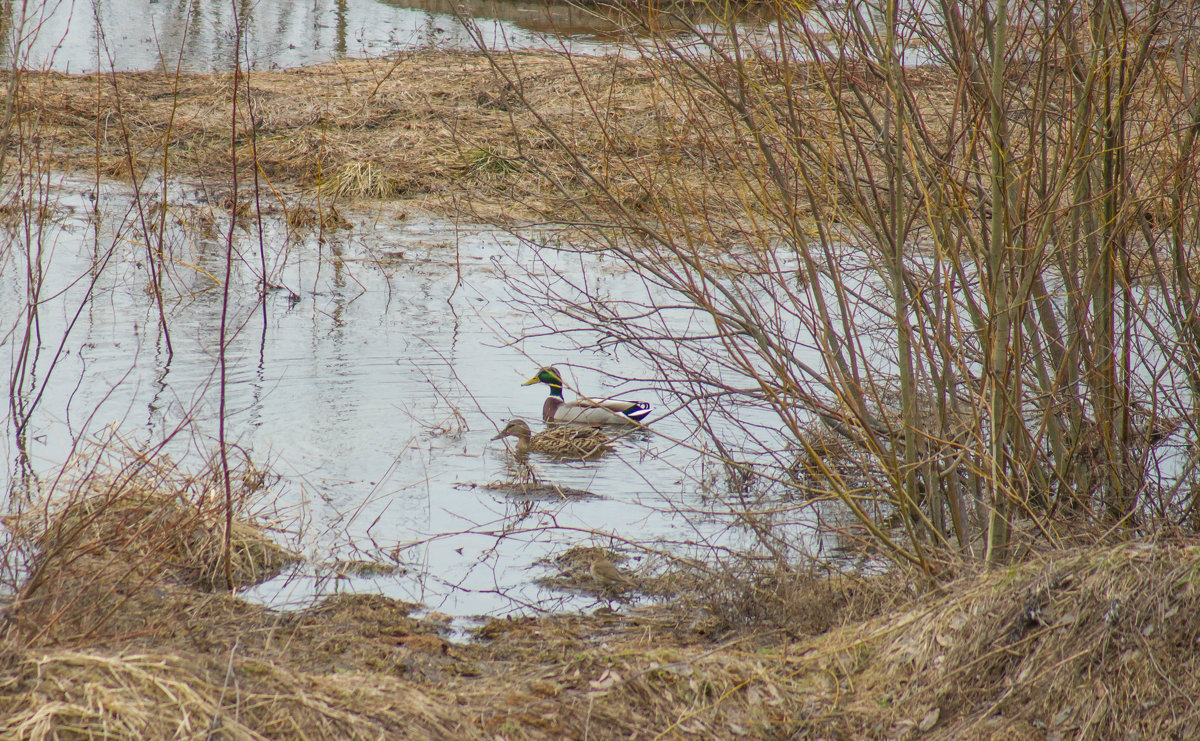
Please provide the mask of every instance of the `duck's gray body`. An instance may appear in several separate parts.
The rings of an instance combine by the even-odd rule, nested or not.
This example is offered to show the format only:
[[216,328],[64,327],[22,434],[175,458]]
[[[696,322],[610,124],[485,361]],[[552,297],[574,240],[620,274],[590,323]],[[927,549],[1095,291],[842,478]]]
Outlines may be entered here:
[[522,385],[544,383],[550,387],[550,393],[543,405],[542,420],[548,423],[622,424],[639,424],[650,415],[652,408],[645,402],[625,399],[581,397],[568,401],[563,398],[563,387],[561,374],[553,367],[542,367],[534,377]]

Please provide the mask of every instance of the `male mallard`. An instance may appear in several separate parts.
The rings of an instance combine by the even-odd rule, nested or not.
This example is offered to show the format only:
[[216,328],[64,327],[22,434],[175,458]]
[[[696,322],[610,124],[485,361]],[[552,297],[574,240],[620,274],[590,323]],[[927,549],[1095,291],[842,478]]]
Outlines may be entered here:
[[562,426],[552,428],[534,435],[526,422],[520,419],[513,419],[491,440],[495,440],[508,436],[518,437],[517,453],[522,454],[532,451],[562,457],[585,458],[597,457],[612,450],[611,439],[602,432],[592,427]]
[[542,367],[534,377],[521,385],[527,386],[539,383],[546,383],[550,388],[550,393],[543,406],[543,420],[547,423],[559,423],[570,422],[604,424],[639,424],[652,412],[650,405],[642,401],[608,398],[594,398],[580,397],[570,401],[564,401],[562,375],[553,367]]

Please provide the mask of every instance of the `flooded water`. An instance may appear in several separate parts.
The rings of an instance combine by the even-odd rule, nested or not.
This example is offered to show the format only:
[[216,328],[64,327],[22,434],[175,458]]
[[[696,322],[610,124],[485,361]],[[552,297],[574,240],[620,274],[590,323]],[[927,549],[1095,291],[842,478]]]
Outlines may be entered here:
[[[579,54],[675,54],[708,56],[715,49],[727,51],[733,42],[768,58],[812,59],[811,40],[821,49],[816,55],[836,59],[848,52],[841,40],[855,28],[869,37],[884,23],[878,11],[837,4],[804,14],[802,24],[790,20],[780,27],[767,8],[748,6],[692,9],[685,17],[680,9],[654,15],[654,25],[665,33],[653,40],[633,35],[616,13],[600,7],[581,8],[566,3],[531,0],[322,0],[248,4],[235,13],[232,3],[213,0],[96,0],[86,3],[59,1],[0,5],[5,33],[0,35],[0,64],[69,72],[179,70],[190,72],[226,71],[235,68],[266,70],[305,66],[343,58],[377,57],[412,50],[538,49]],[[898,53],[906,65],[937,64],[924,37],[943,38],[930,6],[918,2],[907,7],[919,37],[901,43]],[[734,14],[718,22],[708,11]],[[730,23],[738,29],[736,43],[729,34]]]
[[[666,550],[724,543],[741,536],[725,517],[705,512],[712,471],[691,446],[701,442],[671,414],[620,441],[617,453],[593,462],[562,462],[535,455],[529,459],[540,481],[589,490],[596,498],[523,500],[480,486],[508,480],[519,470],[502,441],[489,441],[506,419],[523,416],[537,427],[546,386],[522,387],[539,365],[557,364],[576,388],[599,394],[629,393],[667,410],[651,389],[610,386],[607,374],[635,376],[648,372],[627,356],[571,356],[562,337],[512,339],[542,321],[509,300],[515,290],[503,276],[534,265],[532,249],[512,234],[406,214],[358,213],[349,232],[290,236],[279,218],[264,219],[262,254],[253,220],[235,230],[240,260],[232,273],[229,326],[238,328],[229,343],[228,427],[231,440],[283,477],[268,493],[288,528],[299,532],[306,565],[252,591],[250,597],[275,604],[299,604],[325,591],[378,591],[457,615],[586,605],[594,599],[543,590],[532,581],[548,572],[535,562],[574,545],[619,545],[624,539],[659,543]],[[66,180],[41,196],[49,206],[40,225],[9,224],[0,274],[0,316],[9,317],[0,348],[12,368],[18,367],[30,262],[45,278],[36,326],[42,338],[28,376],[42,393],[28,428],[32,469],[45,483],[55,475],[77,442],[115,434],[136,448],[173,436],[165,452],[197,466],[214,449],[217,426],[217,352],[222,304],[224,218],[209,226],[202,197],[180,189],[171,196],[164,242],[169,256],[164,305],[171,355],[148,284],[144,242],[128,188]],[[640,278],[596,262],[582,267],[597,298],[629,298],[647,290]],[[400,562],[407,574],[336,578],[330,564],[340,559]],[[7,415],[0,452],[9,463],[20,460],[11,416]],[[256,297],[262,264],[272,285],[263,310]],[[7,491],[26,471],[14,464],[5,474]]]
[[[372,57],[421,48],[476,49],[476,41],[456,14],[471,17],[479,40],[492,48],[549,49],[579,53],[599,53],[616,48],[598,38],[612,31],[614,24],[573,7],[475,0],[464,4],[445,0],[415,0],[411,3],[370,0],[319,0],[307,3],[291,2],[257,3],[245,6],[241,17],[235,16],[232,3],[213,0],[94,0],[90,3],[62,1],[30,4],[22,24],[20,3],[2,3],[0,11],[11,15],[3,25],[3,64],[11,66],[14,56],[27,68],[70,72],[172,70],[204,72],[232,69],[236,51],[244,67],[263,70],[308,65],[348,57]],[[242,47],[234,46],[241,30]]]

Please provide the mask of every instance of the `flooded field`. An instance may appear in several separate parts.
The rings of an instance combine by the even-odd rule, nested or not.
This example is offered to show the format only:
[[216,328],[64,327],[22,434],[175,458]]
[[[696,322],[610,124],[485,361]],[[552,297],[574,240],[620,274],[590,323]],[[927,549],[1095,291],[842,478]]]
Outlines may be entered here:
[[[157,446],[186,470],[202,470],[218,448],[219,407],[224,394],[226,432],[237,459],[277,475],[261,498],[282,542],[304,554],[305,564],[253,589],[247,597],[272,605],[301,605],[332,591],[380,592],[456,615],[590,606],[607,600],[538,586],[556,568],[544,561],[574,546],[601,546],[634,556],[624,567],[648,573],[665,562],[646,553],[696,554],[745,541],[728,505],[709,495],[725,493],[725,468],[705,455],[705,442],[661,391],[669,381],[615,345],[602,352],[577,350],[589,339],[544,332],[560,320],[543,314],[528,284],[557,273],[586,282],[590,298],[654,303],[648,284],[616,262],[534,250],[526,240],[547,234],[511,233],[385,206],[374,212],[344,212],[350,228],[287,227],[282,207],[265,203],[261,220],[242,215],[233,231],[235,253],[227,306],[223,292],[229,204],[199,185],[171,184],[162,210],[162,186],[146,180],[137,198],[128,184],[54,175],[13,195],[0,256],[0,315],[7,317],[0,346],[10,368],[11,402],[3,419],[4,486],[15,511],[60,488],[56,478],[74,454],[99,447],[143,452]],[[9,64],[73,72],[104,70],[223,70],[232,68],[238,28],[242,29],[241,63],[260,70],[419,48],[470,48],[473,39],[446,3],[390,4],[362,1],[319,6],[259,5],[239,20],[223,3],[151,3],[146,25],[128,28],[129,7],[45,5],[23,23],[19,40],[8,38]],[[521,386],[543,364],[561,368],[572,394],[627,395],[654,405],[650,428],[619,435],[614,453],[588,463],[531,455],[527,466],[512,455],[513,439],[491,440],[509,419],[522,416],[538,430],[546,386]],[[573,8],[492,2],[461,8],[476,18],[475,29],[498,47],[602,50],[613,24]],[[503,485],[532,481],[592,496],[513,496]],[[223,313],[228,336],[224,387],[219,361]],[[318,166],[337,169],[333,151]],[[400,172],[416,169],[411,155]]]
[[[378,56],[421,48],[475,49],[479,40],[492,48],[561,50],[576,53],[601,53],[615,48],[599,38],[613,31],[613,23],[576,8],[528,3],[483,2],[453,3],[443,0],[399,2],[368,0],[307,3],[258,3],[237,17],[229,3],[204,0],[195,3],[164,0],[149,3],[121,0],[94,5],[62,2],[31,4],[23,24],[20,20],[21,4],[5,4],[0,12],[13,14],[5,26],[22,31],[3,35],[3,63],[10,66],[15,59],[28,68],[71,72],[169,70],[204,72],[232,69],[236,52],[244,68],[264,70],[309,65],[346,57]],[[459,17],[460,13],[473,20],[470,33]],[[234,46],[241,30],[242,45]],[[132,26],[127,19],[144,19]]]
[[[547,50],[578,55],[635,54],[648,48],[645,30],[628,15],[609,8],[532,0],[352,0],[303,4],[290,2],[256,4],[235,15],[229,3],[204,0],[198,2],[117,0],[95,6],[58,2],[31,6],[22,20],[19,6],[4,5],[13,33],[0,35],[0,64],[74,73],[146,71],[216,72],[235,68],[235,58],[241,68],[261,71],[309,66],[339,59],[378,57],[415,50]],[[772,55],[809,58],[808,50],[780,45],[769,8],[749,5],[721,11],[734,14],[720,21],[707,8],[673,9],[654,16],[654,25],[679,48],[706,55],[712,46],[726,46],[729,23]],[[819,36],[831,38],[841,23],[837,9],[805,20]],[[915,64],[929,63],[927,54],[907,48],[903,54]],[[131,16],[145,19],[132,27],[127,21]]]
[[[377,591],[457,614],[590,604],[595,598],[542,590],[533,581],[550,573],[535,562],[577,544],[619,547],[624,540],[652,543],[681,552],[738,538],[719,506],[709,515],[704,494],[720,477],[694,448],[702,443],[651,387],[612,385],[607,376],[646,377],[646,370],[624,354],[576,356],[566,337],[519,338],[525,329],[543,326],[503,276],[535,266],[531,247],[512,234],[400,212],[350,213],[351,230],[290,235],[280,218],[264,218],[260,255],[257,223],[249,218],[234,230],[238,258],[231,279],[227,381],[228,438],[255,463],[282,476],[267,493],[273,515],[308,559],[304,566],[254,590],[252,597],[274,604],[302,603],[322,592],[345,590]],[[168,439],[166,454],[199,467],[215,448],[219,387],[218,360],[226,220],[193,190],[173,191],[164,238],[170,266],[163,277],[165,332],[148,278],[141,224],[127,186],[66,179],[46,193],[45,221],[31,230],[10,223],[0,273],[0,313],[10,318],[1,347],[8,364],[26,379],[17,391],[23,405],[34,405],[27,428],[28,466],[17,447],[13,415],[5,415],[6,492],[49,485],[78,442],[115,440],[138,450]],[[619,438],[615,453],[591,462],[561,461],[534,453],[528,460],[537,481],[591,491],[593,499],[514,497],[485,485],[530,477],[495,434],[508,418],[523,417],[537,428],[546,386],[522,387],[540,365],[556,364],[574,387],[596,395],[627,394],[656,406],[651,427]],[[582,266],[597,298],[644,298],[641,278],[596,261]],[[35,322],[37,359],[21,364],[30,274],[43,276]],[[400,566],[401,573],[355,576],[339,564],[350,560]],[[257,299],[262,264],[272,287],[262,308]]]
[[[40,17],[8,22],[8,126],[0,160],[0,348],[10,383],[1,419],[0,615],[4,621],[0,737],[618,738],[1194,737],[1200,724],[1179,646],[1196,643],[1200,516],[1200,323],[1196,323],[1196,104],[1185,62],[1196,57],[1193,8],[1017,6],[1004,20],[981,8],[887,5],[885,25],[860,4],[790,4],[777,22],[745,31],[740,14],[629,38],[570,10],[473,0],[480,37],[438,1],[235,5],[115,2],[35,6]],[[504,431],[538,430],[552,365],[562,371],[569,394],[620,395],[654,406],[647,427],[614,431],[613,450],[586,461],[516,454]],[[563,54],[586,43],[619,44],[618,54]],[[33,70],[150,70],[125,74],[63,74]],[[543,51],[455,50],[525,44]]]

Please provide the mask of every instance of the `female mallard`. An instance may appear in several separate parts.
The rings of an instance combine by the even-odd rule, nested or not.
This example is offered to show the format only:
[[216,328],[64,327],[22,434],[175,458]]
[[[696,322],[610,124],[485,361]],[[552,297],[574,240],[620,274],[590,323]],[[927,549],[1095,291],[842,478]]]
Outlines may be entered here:
[[513,419],[491,440],[496,440],[510,435],[518,439],[517,454],[524,454],[532,451],[562,457],[588,458],[597,457],[612,450],[611,439],[599,430],[591,427],[563,426],[555,427],[533,435],[528,424],[520,419]]
[[639,401],[609,398],[594,398],[580,397],[567,402],[563,397],[563,384],[561,374],[553,367],[542,367],[534,377],[521,385],[527,386],[539,383],[546,383],[550,388],[550,393],[543,406],[543,420],[547,423],[562,423],[567,422],[601,424],[639,424],[653,411],[648,403]]

